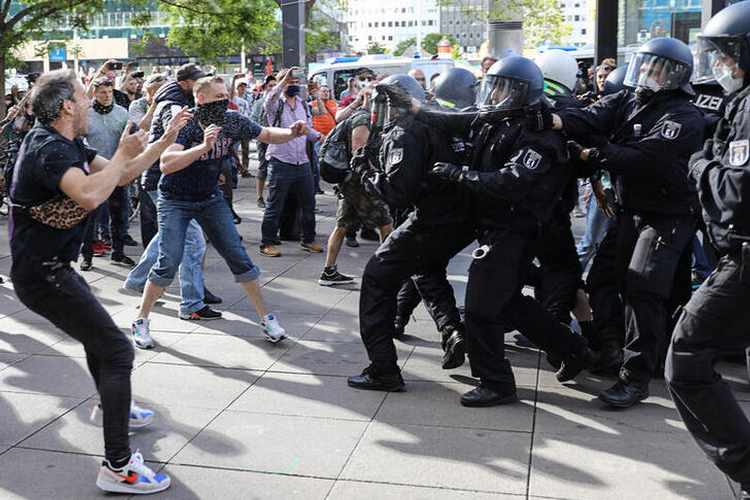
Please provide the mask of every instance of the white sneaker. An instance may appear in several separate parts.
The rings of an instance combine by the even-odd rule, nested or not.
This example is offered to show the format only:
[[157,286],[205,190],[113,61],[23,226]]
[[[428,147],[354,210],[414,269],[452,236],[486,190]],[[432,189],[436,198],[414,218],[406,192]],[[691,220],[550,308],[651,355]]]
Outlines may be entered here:
[[[129,416],[129,429],[137,429],[142,428],[148,425],[152,422],[155,412],[151,410],[139,407],[135,403],[131,401],[131,404]],[[102,411],[101,404],[97,404],[93,409],[89,419],[94,422],[98,418],[98,413]]]
[[103,460],[96,483],[99,488],[107,492],[133,494],[147,494],[159,492],[168,489],[171,483],[170,477],[164,473],[156,473],[144,464],[142,455],[137,451],[131,454],[130,463],[119,469],[113,468],[107,460]]
[[150,349],[154,347],[154,342],[149,331],[149,319],[142,318],[133,322],[131,326],[131,331],[136,347],[143,349]]
[[268,314],[262,318],[260,323],[262,332],[267,340],[272,343],[277,343],[286,338],[285,331],[274,314]]

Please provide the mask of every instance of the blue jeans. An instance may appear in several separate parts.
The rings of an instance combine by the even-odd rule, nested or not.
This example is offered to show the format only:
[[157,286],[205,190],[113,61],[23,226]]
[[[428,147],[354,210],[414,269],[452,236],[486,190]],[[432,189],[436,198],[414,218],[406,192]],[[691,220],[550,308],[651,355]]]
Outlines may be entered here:
[[692,267],[693,271],[699,275],[701,279],[705,279],[714,269],[710,263],[705,253],[703,244],[697,234],[693,238],[692,246],[693,252],[693,265]]
[[170,198],[159,192],[157,204],[160,239],[158,247],[158,258],[148,277],[149,281],[161,287],[168,287],[173,280],[183,257],[186,234],[191,221],[196,220],[220,255],[224,258],[237,282],[246,282],[256,280],[260,274],[260,269],[254,265],[242,244],[232,217],[231,211],[218,187],[209,197],[201,201],[183,201]]
[[314,241],[315,235],[315,197],[314,182],[311,170],[308,163],[297,165],[286,163],[271,157],[269,162],[267,184],[269,192],[262,224],[262,244],[270,245],[277,239],[279,228],[279,222],[288,196],[292,195],[297,197],[302,208],[302,224],[303,242],[310,243]]
[[610,225],[610,220],[598,206],[596,198],[592,193],[589,200],[589,204],[587,212],[586,231],[577,246],[577,252],[580,260],[582,271],[585,272],[598,247],[604,238]]
[[[191,221],[187,229],[184,242],[184,252],[179,267],[180,293],[181,294],[180,315],[188,315],[205,307],[204,298],[204,279],[202,269],[202,260],[206,250],[206,243],[201,228],[195,221]],[[127,289],[142,290],[146,283],[149,273],[157,260],[161,233],[157,232],[156,236],[152,238],[141,257],[139,263],[128,275],[124,284]],[[147,193],[152,201],[156,203],[157,194],[155,190]]]

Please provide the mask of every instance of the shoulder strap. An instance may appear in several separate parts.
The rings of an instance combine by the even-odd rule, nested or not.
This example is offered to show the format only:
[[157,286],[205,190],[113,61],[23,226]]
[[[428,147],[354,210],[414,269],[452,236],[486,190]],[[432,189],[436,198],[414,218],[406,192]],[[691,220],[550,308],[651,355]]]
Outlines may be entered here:
[[284,101],[281,99],[279,99],[279,104],[276,111],[274,119],[272,125],[273,127],[277,127],[280,125],[283,112]]

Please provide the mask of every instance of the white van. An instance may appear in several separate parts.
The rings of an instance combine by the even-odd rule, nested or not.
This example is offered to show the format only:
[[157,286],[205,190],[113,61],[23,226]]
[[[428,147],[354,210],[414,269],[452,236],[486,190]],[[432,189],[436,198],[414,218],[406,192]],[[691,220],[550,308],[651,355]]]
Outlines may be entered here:
[[428,85],[432,75],[446,71],[456,65],[452,59],[415,59],[385,55],[368,55],[357,58],[344,58],[345,62],[334,62],[330,64],[316,65],[311,68],[309,80],[321,85],[325,85],[332,89],[335,99],[339,101],[341,93],[347,88],[348,79],[355,77],[361,69],[371,69],[375,74],[389,76],[395,74],[406,74],[412,69],[421,69],[425,75]]

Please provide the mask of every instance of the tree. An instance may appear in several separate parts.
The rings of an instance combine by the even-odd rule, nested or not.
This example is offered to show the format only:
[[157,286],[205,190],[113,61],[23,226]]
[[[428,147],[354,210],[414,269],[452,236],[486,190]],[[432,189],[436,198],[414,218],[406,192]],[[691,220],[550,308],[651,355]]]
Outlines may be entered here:
[[406,50],[412,46],[416,46],[416,38],[412,37],[402,41],[397,44],[393,52],[394,56],[402,56]]
[[160,3],[160,8],[168,14],[170,29],[167,40],[169,45],[179,47],[186,53],[199,58],[204,61],[214,62],[224,55],[239,53],[243,47],[253,47],[266,39],[268,33],[278,24],[275,17],[276,11],[276,0],[212,0],[208,1],[182,0],[165,0]]
[[368,46],[367,51],[368,54],[385,54],[387,49],[383,47],[377,42],[372,41]]
[[[16,3],[9,0],[1,0],[0,5],[0,89],[5,89],[5,70],[14,63],[13,52],[33,37],[49,30],[49,27],[61,22],[65,16],[70,16],[71,22],[74,27],[85,29],[87,16],[100,11],[104,5],[104,0],[26,0],[22,3]],[[5,103],[3,98],[0,102],[0,116],[5,116]]]
[[449,34],[435,33],[430,33],[425,36],[422,40],[422,49],[428,53],[433,55],[437,54],[437,50],[439,42],[446,38],[451,44],[451,47],[458,45],[458,41],[454,36]]

